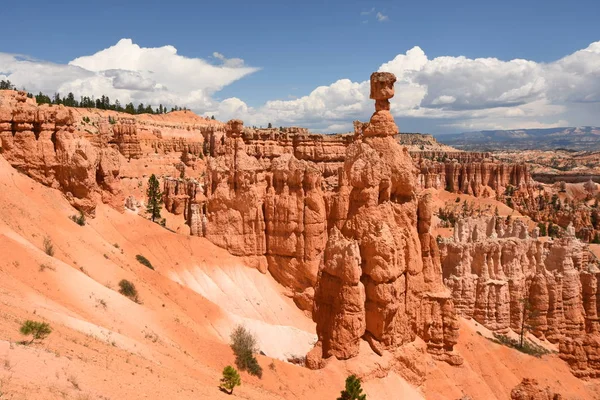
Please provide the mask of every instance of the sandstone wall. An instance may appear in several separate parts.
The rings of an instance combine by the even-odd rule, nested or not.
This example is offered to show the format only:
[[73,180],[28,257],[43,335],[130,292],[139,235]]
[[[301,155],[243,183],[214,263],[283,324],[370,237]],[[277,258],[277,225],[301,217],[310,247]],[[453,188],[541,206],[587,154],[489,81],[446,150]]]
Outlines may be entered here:
[[559,345],[561,356],[570,364],[575,375],[582,377],[600,377],[598,319],[598,282],[600,271],[598,263],[581,241],[570,235],[560,239],[545,241],[528,235],[526,228],[519,220],[507,225],[503,219],[491,217],[485,219],[470,219],[458,221],[453,240],[443,241],[441,247],[444,282],[451,291],[457,311],[466,318],[472,318],[494,331],[505,332],[510,329],[520,332],[524,314],[533,335]]
[[75,129],[73,115],[70,109],[62,106],[36,105],[35,101],[27,98],[24,92],[7,91],[0,96],[0,153],[13,167],[45,185],[59,189],[64,192],[71,203],[80,210],[93,214],[97,201],[101,200],[112,204],[118,208],[123,208],[123,200],[119,185],[119,162],[118,151],[107,144],[107,140],[98,136],[94,144],[86,138],[86,134]]
[[[534,182],[530,175],[528,166],[524,164],[510,164],[488,161],[468,161],[462,162],[453,160],[439,161],[434,161],[414,155],[420,171],[417,184],[422,188],[433,188],[445,190],[455,193],[463,193],[479,197],[493,197],[497,194],[503,194],[506,187],[510,185],[521,190],[530,191],[534,189]],[[462,159],[469,160],[468,156]]]

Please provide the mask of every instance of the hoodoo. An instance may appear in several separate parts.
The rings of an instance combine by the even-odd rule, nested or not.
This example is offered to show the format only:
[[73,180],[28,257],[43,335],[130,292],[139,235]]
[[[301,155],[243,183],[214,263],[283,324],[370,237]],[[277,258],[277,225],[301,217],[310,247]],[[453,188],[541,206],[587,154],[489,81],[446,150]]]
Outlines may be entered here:
[[[377,354],[386,349],[393,349],[420,336],[427,342],[428,348],[435,355],[456,364],[461,362],[460,357],[452,353],[458,334],[458,323],[450,293],[443,287],[437,245],[429,232],[432,213],[429,193],[424,193],[418,199],[416,189],[416,171],[410,155],[392,137],[398,129],[389,111],[389,100],[394,94],[395,75],[388,73],[374,73],[371,77],[371,98],[376,100],[376,111],[368,124],[362,124],[362,132],[358,132],[353,143],[348,146],[339,186],[330,197],[328,218],[329,234],[317,279],[313,317],[316,322],[319,341],[311,355],[310,360],[334,356],[343,359],[358,355],[359,340],[366,339]],[[313,361],[315,366],[323,365]]]

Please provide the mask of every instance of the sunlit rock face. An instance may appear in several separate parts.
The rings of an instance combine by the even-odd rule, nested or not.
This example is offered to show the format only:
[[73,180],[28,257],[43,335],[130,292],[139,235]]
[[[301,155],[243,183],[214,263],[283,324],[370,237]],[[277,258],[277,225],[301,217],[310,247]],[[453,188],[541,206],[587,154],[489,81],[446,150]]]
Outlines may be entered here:
[[567,230],[565,237],[549,241],[529,236],[526,226],[519,219],[508,223],[503,219],[495,217],[463,219],[457,223],[453,239],[441,243],[442,264],[445,284],[451,291],[457,311],[465,317],[472,318],[494,331],[506,332],[510,329],[520,332],[524,314],[532,333],[538,337],[559,345],[561,357],[569,363],[575,375],[581,377],[600,377],[600,366],[597,362],[600,340],[598,321],[598,281],[600,274],[597,262],[589,251],[587,245],[575,238],[573,230]]

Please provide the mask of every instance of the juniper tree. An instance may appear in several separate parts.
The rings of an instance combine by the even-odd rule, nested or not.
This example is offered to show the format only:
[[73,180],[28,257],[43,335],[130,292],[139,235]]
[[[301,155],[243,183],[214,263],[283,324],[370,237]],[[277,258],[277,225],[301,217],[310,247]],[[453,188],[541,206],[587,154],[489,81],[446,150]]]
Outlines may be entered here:
[[160,213],[162,206],[163,202],[162,197],[162,193],[160,190],[159,181],[153,173],[149,179],[148,184],[147,193],[147,212],[150,213],[152,221],[155,222],[156,219],[161,217]]
[[351,375],[347,377],[345,384],[345,390],[342,391],[340,397],[336,400],[366,400],[366,394],[362,394],[363,391],[361,387],[361,381],[355,375]]

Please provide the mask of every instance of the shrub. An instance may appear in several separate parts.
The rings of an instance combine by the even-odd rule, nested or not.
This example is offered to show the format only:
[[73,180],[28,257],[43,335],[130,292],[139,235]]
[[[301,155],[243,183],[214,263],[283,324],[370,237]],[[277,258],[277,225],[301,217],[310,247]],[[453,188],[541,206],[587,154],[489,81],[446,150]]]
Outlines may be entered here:
[[53,257],[55,253],[53,244],[50,238],[49,237],[45,237],[44,240],[44,250],[46,254],[52,257]]
[[538,225],[538,227],[540,232],[540,236],[547,236],[547,231],[546,224],[541,222]]
[[236,357],[236,365],[240,370],[247,371],[251,374],[262,378],[262,368],[258,363],[257,359],[253,355],[258,352],[256,339],[244,326],[238,325],[231,335],[231,347]]
[[55,268],[53,266],[42,263],[41,265],[40,263],[39,271],[42,272],[47,269],[53,270],[54,272]]
[[127,280],[124,279],[119,282],[119,291],[120,293],[136,302],[139,302],[138,295],[138,293],[134,285],[134,284]]
[[74,216],[76,215],[70,216],[70,219],[76,223],[81,226],[85,226],[86,222],[85,214],[81,211],[80,212],[79,216]]
[[534,343],[528,340],[524,340],[522,345],[522,347],[518,339],[513,339],[507,336],[499,334],[494,334],[494,338],[492,341],[515,349],[522,352],[539,358],[551,352],[545,348]]
[[27,320],[21,325],[20,329],[20,333],[24,335],[32,335],[32,340],[28,343],[33,343],[33,341],[38,340],[42,340],[48,336],[52,331],[48,323],[40,322],[31,320]]
[[154,268],[149,260],[142,255],[138,254],[137,256],[136,254],[136,260],[143,265],[152,270],[154,270]]
[[241,385],[241,379],[238,372],[231,366],[226,366],[223,371],[223,376],[221,379],[221,383],[220,387],[229,394],[232,394],[235,386]]
[[342,391],[340,397],[336,400],[366,400],[366,394],[362,394],[361,381],[355,375],[351,375],[346,378],[345,384],[345,390]]

